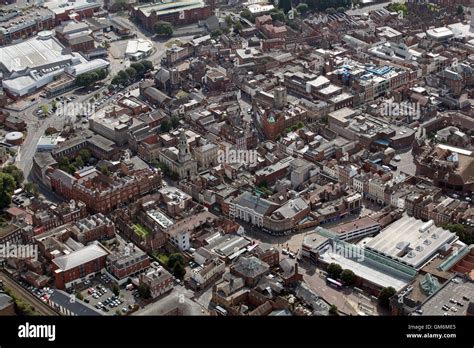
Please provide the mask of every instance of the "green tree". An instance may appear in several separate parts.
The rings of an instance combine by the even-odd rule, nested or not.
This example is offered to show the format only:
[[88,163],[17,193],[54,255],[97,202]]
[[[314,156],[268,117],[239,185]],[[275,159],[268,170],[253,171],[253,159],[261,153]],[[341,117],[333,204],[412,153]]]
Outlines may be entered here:
[[77,299],[82,300],[84,299],[83,295],[79,292],[78,291],[75,295]]
[[383,307],[387,309],[389,308],[389,300],[392,296],[396,294],[396,290],[392,287],[385,287],[387,288],[383,288],[378,297],[378,303]]
[[336,316],[338,316],[339,315],[337,306],[335,305],[331,305],[329,309],[329,314]]
[[356,276],[353,271],[348,269],[344,269],[341,274],[340,276],[342,281],[347,285],[350,286],[354,285],[356,278]]
[[274,9],[276,10],[272,10],[272,12],[270,14],[272,18],[273,21],[277,21],[284,22],[286,18],[285,15],[285,14],[282,10]]
[[134,63],[129,66],[134,69],[136,72],[139,78],[142,78],[146,71],[146,70],[145,66],[141,63]]
[[101,166],[100,169],[100,171],[102,174],[107,176],[110,175],[110,172],[108,168],[106,167],[108,166],[103,165],[105,166]]
[[91,159],[91,154],[89,150],[87,149],[81,149],[78,154],[82,159],[83,162],[86,163]]
[[24,175],[22,171],[17,167],[14,165],[8,165],[2,169],[3,174],[4,173],[9,174],[14,178],[15,182],[15,187],[17,188],[21,187],[22,184],[24,180]]
[[140,284],[137,289],[140,296],[146,299],[150,298],[151,296],[150,288],[146,285],[144,284]]
[[145,72],[146,72],[150,71],[154,69],[153,63],[151,61],[147,60],[143,60],[142,62],[141,60],[141,63],[144,67],[145,68]]
[[49,108],[48,105],[43,105],[41,108],[41,109],[44,115],[45,113],[45,115],[49,112]]
[[168,132],[170,129],[170,125],[169,121],[165,120],[164,119],[160,125],[160,128],[162,132]]
[[15,189],[15,180],[13,176],[7,173],[1,172],[0,173],[0,209],[7,207],[11,204],[11,198]]
[[227,27],[230,27],[228,28],[232,27],[233,23],[232,17],[229,15],[228,14],[225,18],[225,21],[227,25]]
[[32,194],[36,197],[40,196],[39,195],[39,188],[37,184],[29,182],[28,182],[24,184],[24,190]]
[[457,9],[456,11],[458,15],[460,15],[464,14],[464,7],[462,5],[458,5]]
[[297,12],[303,15],[307,13],[309,10],[309,6],[305,3],[300,3],[296,8]]
[[342,272],[342,268],[339,264],[333,263],[331,263],[327,268],[327,272],[330,277],[333,278],[339,278]]
[[137,71],[132,67],[130,67],[126,69],[126,72],[130,78],[130,80],[135,81],[137,79],[138,75]]
[[176,262],[173,268],[173,274],[178,278],[182,279],[186,273],[184,264],[179,262]]
[[325,9],[326,14],[330,14],[329,15],[337,13],[336,12],[336,10],[332,7],[328,7],[330,8]]
[[75,159],[75,167],[80,168],[82,168],[84,165],[84,163],[81,157],[81,156],[78,155]]
[[239,33],[241,32],[243,28],[241,23],[240,22],[236,22],[233,27],[234,33]]
[[170,22],[160,21],[155,24],[154,29],[155,34],[159,35],[160,36],[171,36],[173,33],[173,27]]
[[59,159],[59,163],[58,161],[60,167],[63,166],[68,166],[70,164],[69,159],[68,157],[64,156]]
[[474,235],[472,232],[468,231],[464,225],[460,224],[454,224],[450,223],[443,226],[446,229],[454,233],[458,236],[460,240],[468,245],[474,244]]
[[104,78],[107,76],[107,72],[104,70],[100,70],[95,72],[90,72],[81,74],[76,77],[76,85],[83,87],[87,87]]
[[185,264],[185,260],[183,255],[179,253],[174,253],[169,256],[168,265],[171,269],[174,269],[175,264],[178,263]]
[[285,14],[289,12],[290,11],[292,7],[291,0],[280,0],[278,4],[278,7],[283,10]]
[[342,13],[346,11],[346,8],[342,7],[338,7],[336,11],[339,13]]
[[178,127],[179,123],[179,119],[175,116],[172,116],[170,121],[172,129],[173,128],[174,130],[174,128]]
[[241,17],[246,19],[251,22],[254,23],[255,19],[254,15],[252,13],[249,9],[246,9],[242,11],[241,10],[240,15]]
[[111,289],[114,294],[114,295],[119,296],[120,290],[118,286],[115,283],[113,284]]
[[122,70],[117,73],[118,78],[121,80],[123,84],[128,84],[130,81],[130,77],[126,71],[127,70]]
[[216,30],[215,30],[210,34],[212,39],[216,40],[222,35],[222,31],[218,29]]
[[156,161],[155,161],[153,165],[161,170],[163,174],[169,176],[171,174],[170,171],[169,167],[164,163]]

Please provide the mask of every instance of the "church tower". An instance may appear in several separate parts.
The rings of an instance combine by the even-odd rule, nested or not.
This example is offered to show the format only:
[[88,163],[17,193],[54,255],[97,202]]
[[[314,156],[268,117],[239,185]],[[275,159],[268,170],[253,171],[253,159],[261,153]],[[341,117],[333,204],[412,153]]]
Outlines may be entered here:
[[287,103],[287,99],[286,88],[283,86],[279,86],[275,88],[274,93],[274,104],[275,108],[280,109],[282,109]]
[[187,142],[187,138],[184,130],[181,130],[179,138],[179,143],[178,147],[179,151],[178,160],[181,163],[183,163],[191,160],[191,155],[189,147]]

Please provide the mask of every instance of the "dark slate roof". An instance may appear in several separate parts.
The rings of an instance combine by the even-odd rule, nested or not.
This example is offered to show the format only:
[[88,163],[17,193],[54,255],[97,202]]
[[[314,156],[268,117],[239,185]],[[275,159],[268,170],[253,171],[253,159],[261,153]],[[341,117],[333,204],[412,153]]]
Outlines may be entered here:
[[50,295],[49,300],[60,306],[69,310],[73,313],[79,316],[96,316],[103,314],[99,312],[94,309],[94,308],[89,306],[85,303],[78,299],[74,302],[70,302],[70,295],[60,290],[56,290]]
[[251,257],[242,257],[237,260],[232,267],[236,272],[250,278],[254,278],[259,276],[269,271],[269,265],[263,261],[253,256]]

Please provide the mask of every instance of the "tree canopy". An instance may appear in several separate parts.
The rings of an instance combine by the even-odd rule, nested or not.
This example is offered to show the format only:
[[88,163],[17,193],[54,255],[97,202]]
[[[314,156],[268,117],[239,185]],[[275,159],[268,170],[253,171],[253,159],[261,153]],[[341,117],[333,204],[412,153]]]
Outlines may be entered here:
[[76,77],[76,85],[83,87],[86,87],[91,85],[100,80],[104,79],[107,75],[107,71],[103,69],[104,70],[99,70],[94,72],[90,72],[81,74]]
[[245,9],[239,13],[241,17],[246,19],[253,23],[254,23],[255,19],[255,17],[249,9]]
[[330,277],[335,278],[339,278],[342,272],[342,268],[339,264],[333,263],[331,263],[327,268],[327,272]]
[[378,297],[378,301],[381,306],[388,309],[389,307],[389,300],[392,296],[396,294],[396,290],[392,287],[385,287],[387,288],[383,288]]
[[460,224],[450,224],[452,223],[442,226],[451,232],[456,233],[456,234],[462,242],[466,243],[467,245],[474,244],[474,235],[472,232],[468,231],[464,225]]
[[332,8],[335,13],[335,8],[343,7],[348,9],[351,5],[351,0],[305,0],[304,2],[308,5],[309,9],[313,10],[324,11],[329,8]]
[[13,176],[7,173],[1,172],[0,173],[0,209],[2,209],[9,206],[11,202],[11,198],[14,192],[15,188],[15,180]]
[[160,36],[171,36],[173,33],[173,27],[171,23],[163,21],[158,21],[154,26],[154,33]]
[[292,6],[291,0],[279,0],[278,7],[279,8],[284,11],[285,14],[289,12],[291,10]]
[[356,276],[353,271],[352,271],[348,269],[344,269],[341,274],[340,276],[342,281],[347,285],[350,286],[354,284],[356,279]]
[[15,188],[19,188],[22,186],[24,179],[24,175],[22,171],[17,167],[14,165],[6,165],[1,171],[4,173],[9,174],[14,178],[15,182]]
[[300,3],[296,8],[296,9],[300,14],[304,14],[308,12],[309,8],[309,6],[305,3]]

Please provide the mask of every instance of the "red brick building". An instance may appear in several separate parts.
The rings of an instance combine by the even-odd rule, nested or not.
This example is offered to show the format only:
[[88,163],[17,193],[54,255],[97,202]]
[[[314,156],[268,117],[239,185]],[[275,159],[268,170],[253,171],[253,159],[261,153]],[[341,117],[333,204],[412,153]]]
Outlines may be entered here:
[[173,276],[156,262],[153,262],[152,265],[148,271],[140,275],[140,284],[143,284],[149,288],[151,297],[155,298],[173,289]]
[[86,173],[76,172],[74,177],[61,170],[57,169],[50,174],[51,189],[55,192],[68,199],[78,200],[84,202],[89,210],[98,213],[107,213],[124,203],[130,203],[153,190],[161,187],[161,173],[148,169],[137,170],[129,173],[125,176],[112,178],[99,172],[98,170],[94,169]]
[[100,272],[105,268],[107,255],[110,254],[99,244],[92,244],[68,254],[57,257],[52,260],[52,269],[55,280],[55,288],[62,289],[68,288],[89,278]]
[[86,35],[87,36],[82,36],[68,40],[70,49],[73,51],[81,52],[86,53],[94,49],[95,49],[94,39],[90,36]]
[[71,229],[71,231],[76,240],[82,243],[88,243],[93,241],[113,238],[115,235],[115,226],[111,220],[107,217],[101,214],[96,214],[80,220],[75,223],[75,224]]
[[81,20],[85,18],[89,18],[93,17],[95,12],[97,12],[100,8],[100,4],[96,2],[92,2],[85,4],[83,3],[77,6],[73,3],[69,3],[65,6],[53,9],[55,12],[55,17],[56,25],[60,24],[63,21],[68,21],[72,17],[78,20]]
[[170,4],[148,4],[136,6],[131,8],[131,15],[137,19],[140,24],[146,29],[150,31],[154,31],[154,27],[157,22],[164,21],[171,23],[173,25],[183,25],[195,23],[200,20],[204,20],[212,15],[212,8],[204,2],[196,1],[191,3],[182,2],[182,3],[177,2]]
[[305,121],[308,115],[307,111],[300,108],[295,107],[290,110],[286,109],[282,110],[266,110],[261,118],[261,122],[264,133],[267,139],[274,140],[286,129],[296,125],[301,121]]
[[147,269],[150,265],[150,259],[145,252],[138,248],[132,243],[131,243],[120,250],[108,256],[107,263],[107,270],[116,278],[120,280],[125,280],[129,277],[137,274]]
[[18,14],[5,21],[3,21],[1,26],[6,30],[0,30],[0,45],[10,44],[13,41],[26,38],[34,35],[40,31],[54,28],[55,25],[53,12],[47,9],[36,7],[32,7],[28,9],[23,8],[22,11],[17,13]]

